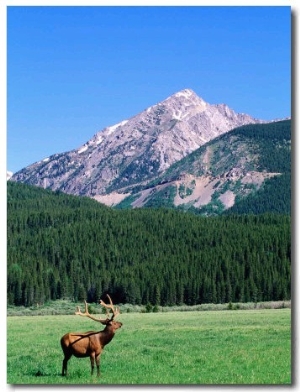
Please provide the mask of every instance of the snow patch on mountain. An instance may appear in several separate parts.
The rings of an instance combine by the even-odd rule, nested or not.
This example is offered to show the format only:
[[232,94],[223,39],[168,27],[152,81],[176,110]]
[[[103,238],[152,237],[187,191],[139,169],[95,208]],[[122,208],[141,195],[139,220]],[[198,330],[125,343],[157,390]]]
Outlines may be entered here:
[[174,96],[179,98],[182,97],[189,99],[193,94],[193,91],[190,89],[186,89],[182,90],[174,94]]
[[129,120],[126,120],[122,121],[114,125],[107,128],[108,129],[107,134],[109,135],[116,131],[116,129],[117,129],[122,126],[126,124],[128,121]]
[[78,150],[78,154],[80,154],[84,152],[89,148],[87,147],[89,146],[85,145],[83,147]]

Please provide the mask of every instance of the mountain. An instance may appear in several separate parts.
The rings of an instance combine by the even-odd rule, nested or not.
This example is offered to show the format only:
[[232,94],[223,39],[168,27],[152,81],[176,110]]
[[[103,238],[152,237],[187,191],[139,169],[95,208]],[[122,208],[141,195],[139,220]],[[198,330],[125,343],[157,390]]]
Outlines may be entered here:
[[251,124],[236,128],[212,140],[181,160],[172,165],[154,181],[146,186],[127,188],[130,195],[117,204],[117,208],[140,207],[157,207],[161,206],[176,207],[207,215],[219,214],[225,211],[240,213],[258,213],[269,212],[290,213],[291,205],[291,120],[286,120],[264,124]]
[[60,191],[71,194],[88,196],[110,205],[119,203],[126,197],[133,194],[131,190],[133,186],[146,186],[161,175],[175,163],[179,161],[210,141],[235,128],[247,124],[264,122],[248,115],[236,113],[224,104],[211,105],[207,103],[190,89],[185,89],[174,94],[163,101],[150,107],[132,118],[106,128],[97,133],[81,147],[68,152],[55,154],[31,165],[19,171],[12,176],[12,180]]
[[265,212],[290,213],[291,205],[291,120],[261,124],[251,124],[234,129],[210,141],[171,166],[151,183],[146,186],[142,185],[125,189],[131,194],[116,206],[120,208],[137,207],[155,207],[164,206],[181,208],[203,214],[219,214],[225,211],[239,213],[261,213]]

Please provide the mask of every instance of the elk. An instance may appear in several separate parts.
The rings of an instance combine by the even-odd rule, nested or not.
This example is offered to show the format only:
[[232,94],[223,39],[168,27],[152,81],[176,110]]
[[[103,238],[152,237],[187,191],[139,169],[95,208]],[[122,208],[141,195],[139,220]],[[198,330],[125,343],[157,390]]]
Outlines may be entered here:
[[[67,376],[67,364],[72,355],[78,358],[90,357],[91,369],[91,375],[93,375],[95,362],[96,360],[97,372],[97,376],[100,376],[100,356],[103,349],[113,338],[117,329],[121,327],[123,323],[113,320],[119,313],[119,309],[114,307],[113,303],[109,295],[107,294],[110,303],[106,304],[100,299],[99,303],[106,308],[106,319],[99,319],[92,316],[88,311],[88,304],[85,300],[85,311],[83,314],[78,305],[76,313],[74,314],[86,317],[105,325],[105,329],[101,331],[73,332],[66,333],[61,339],[61,346],[64,354],[64,358],[62,364],[62,376]],[[112,317],[108,318],[110,309],[112,312]]]

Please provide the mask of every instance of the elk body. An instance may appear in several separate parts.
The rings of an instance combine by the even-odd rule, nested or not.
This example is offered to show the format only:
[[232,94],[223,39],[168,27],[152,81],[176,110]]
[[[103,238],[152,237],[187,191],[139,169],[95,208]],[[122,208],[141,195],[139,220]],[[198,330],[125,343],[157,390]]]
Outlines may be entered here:
[[85,300],[85,312],[81,313],[79,306],[74,314],[87,317],[104,325],[105,325],[105,329],[101,331],[75,332],[66,333],[61,339],[61,345],[64,355],[62,366],[62,376],[67,376],[67,367],[68,361],[73,354],[76,358],[90,357],[91,367],[91,374],[93,375],[95,363],[96,361],[97,371],[97,376],[100,376],[100,356],[103,349],[113,338],[117,329],[121,327],[123,323],[113,320],[119,314],[119,310],[115,308],[109,295],[107,295],[111,304],[106,304],[100,299],[100,304],[106,308],[111,310],[113,314],[112,314],[111,318],[102,319],[98,319],[89,314],[87,302]]

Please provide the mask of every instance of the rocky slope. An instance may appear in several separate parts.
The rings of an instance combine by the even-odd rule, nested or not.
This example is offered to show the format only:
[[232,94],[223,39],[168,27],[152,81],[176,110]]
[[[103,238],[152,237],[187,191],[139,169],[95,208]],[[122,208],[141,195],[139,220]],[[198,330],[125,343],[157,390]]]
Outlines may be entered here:
[[[261,188],[272,194],[265,195],[260,199],[265,206],[261,210],[287,210],[290,203],[291,143],[291,120],[262,124],[253,124],[237,128],[222,135],[212,140],[171,166],[154,181],[146,186],[127,187],[120,190],[124,197],[123,201],[118,200],[115,193],[105,196],[105,200],[98,196],[98,200],[106,204],[116,205],[120,208],[137,207],[157,207],[161,206],[176,207],[187,209],[196,209],[204,214],[219,214],[247,196],[257,193]],[[266,180],[273,179],[275,180],[265,189]],[[283,202],[283,197],[287,208],[277,205]]]
[[[215,138],[239,126],[252,123],[264,123],[245,114],[238,114],[224,104],[211,105],[207,103],[190,89],[185,89],[152,106],[133,117],[117,124],[106,128],[97,133],[81,147],[65,153],[55,154],[31,165],[14,174],[12,180],[73,194],[93,197],[107,204],[117,204],[124,198],[133,192],[126,189],[141,185],[145,186],[162,174],[172,165]],[[139,202],[135,201],[138,207]]]

